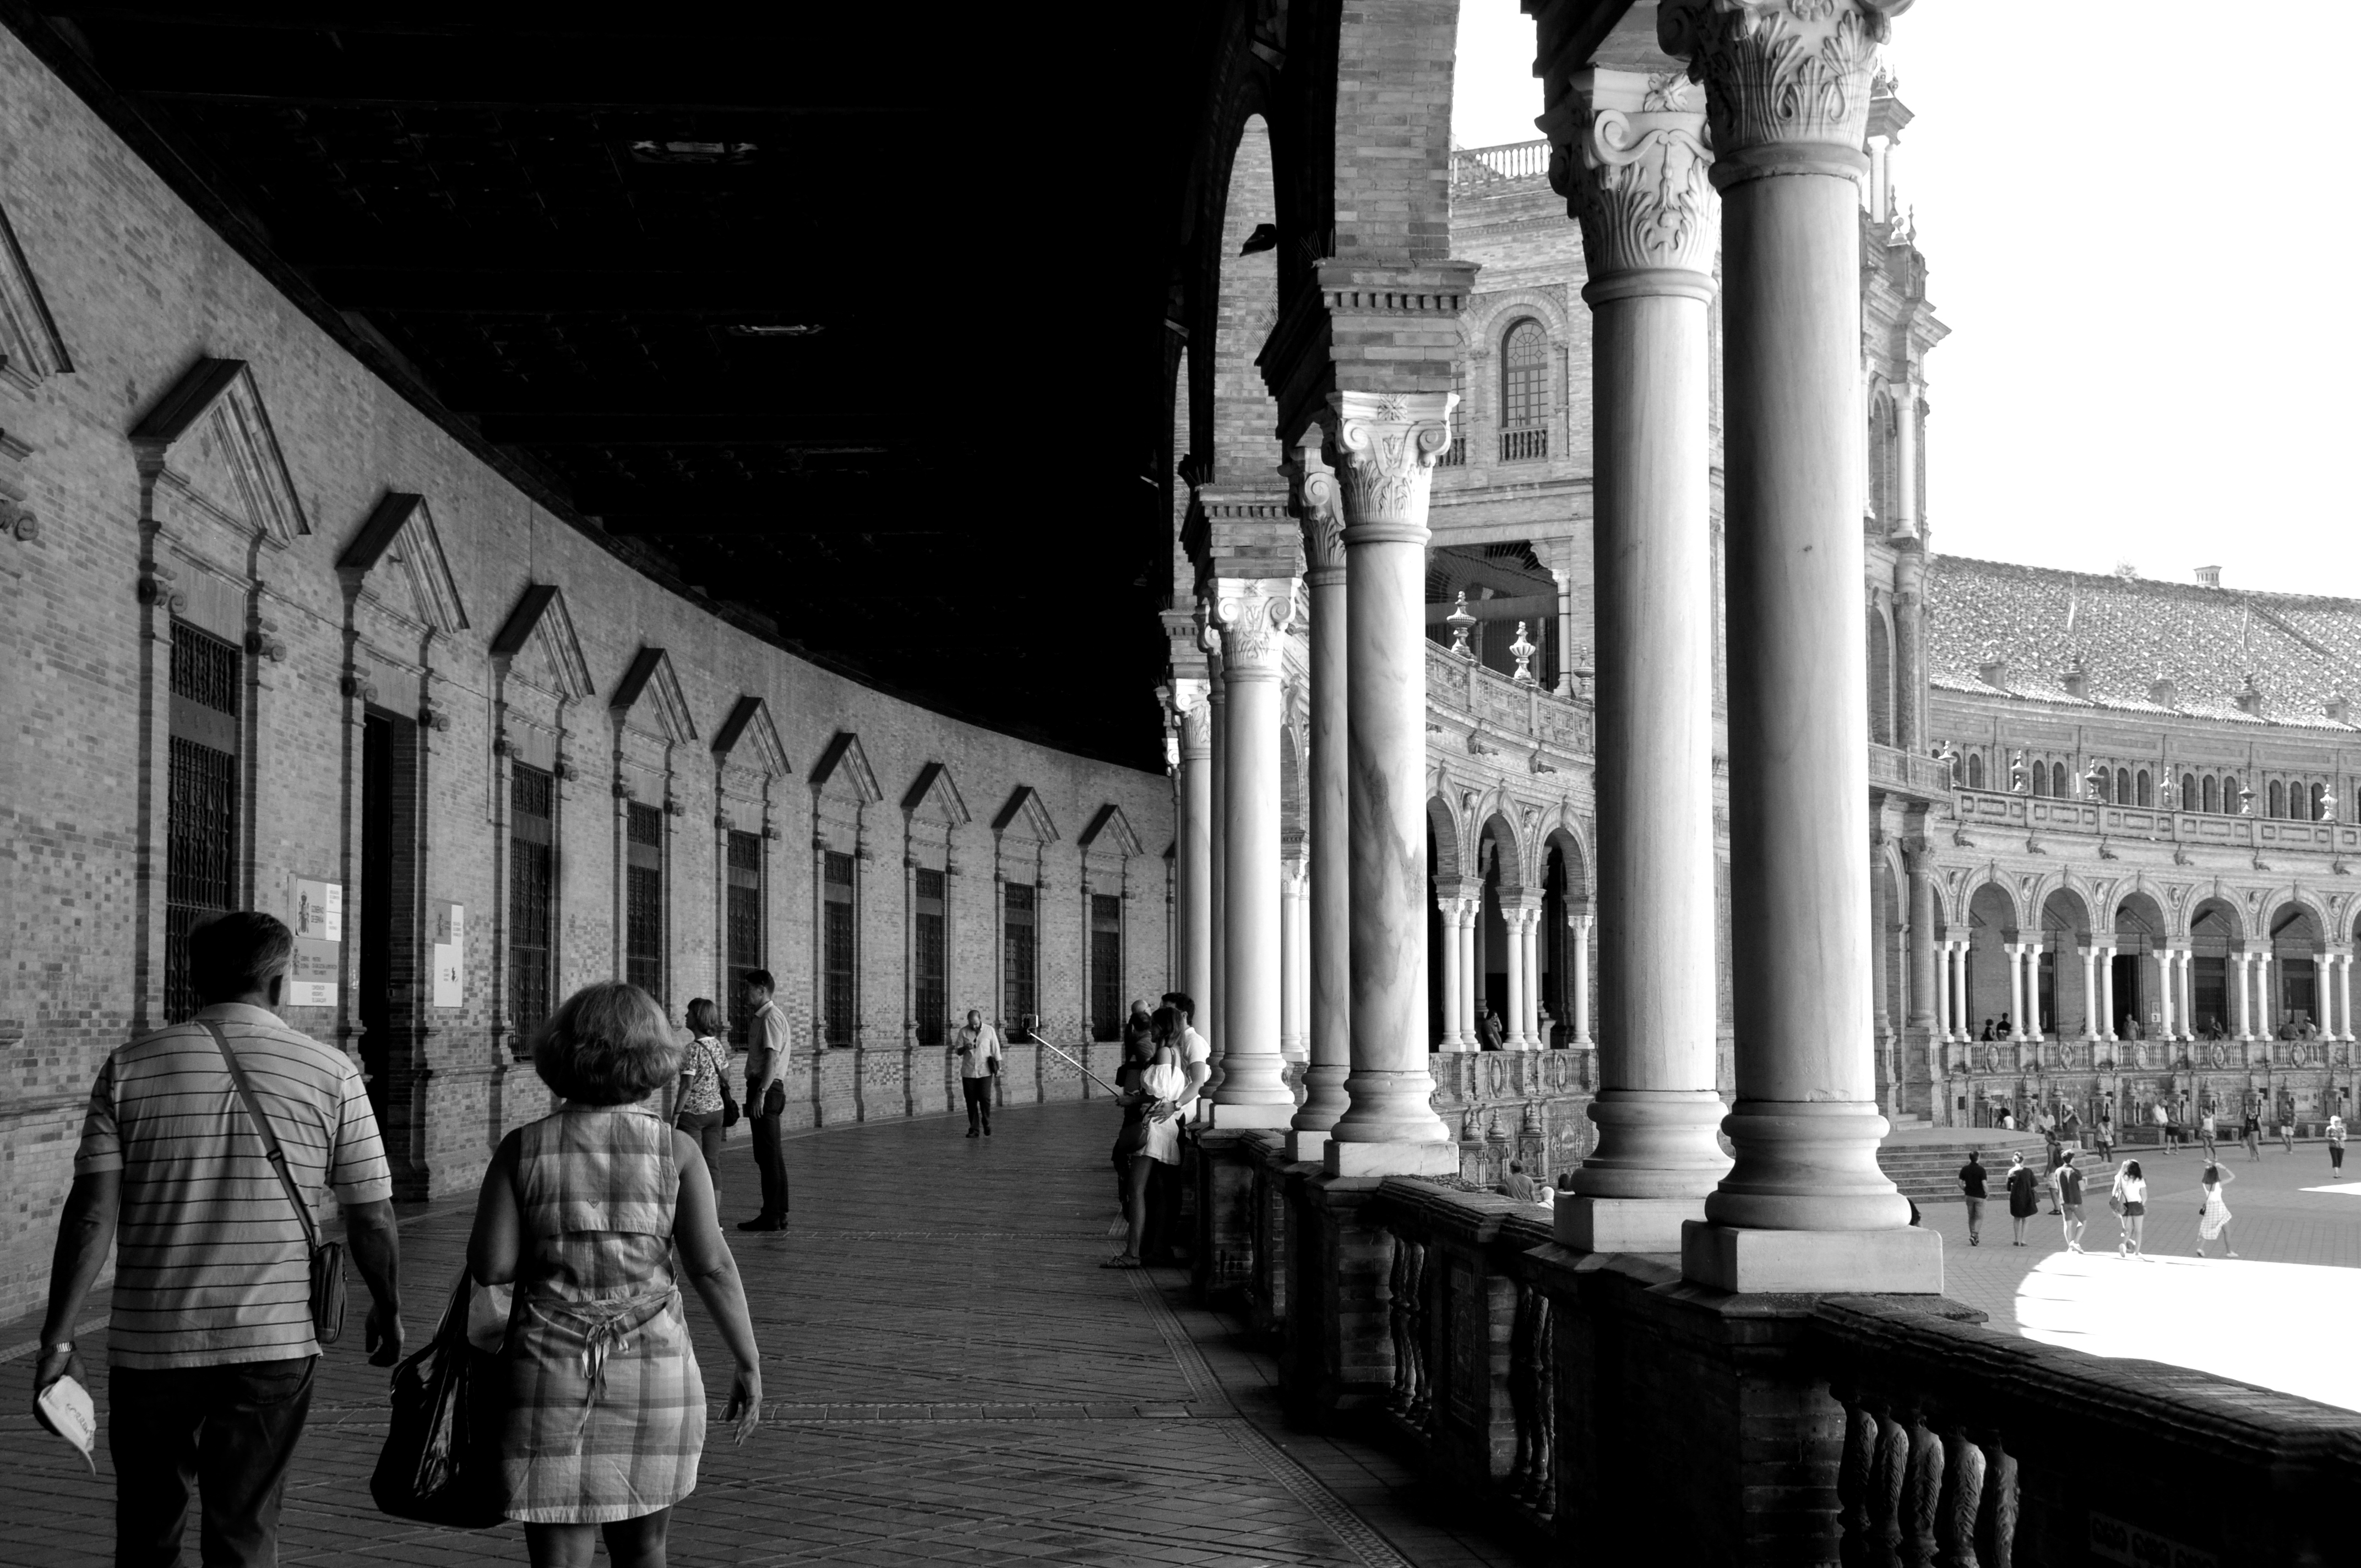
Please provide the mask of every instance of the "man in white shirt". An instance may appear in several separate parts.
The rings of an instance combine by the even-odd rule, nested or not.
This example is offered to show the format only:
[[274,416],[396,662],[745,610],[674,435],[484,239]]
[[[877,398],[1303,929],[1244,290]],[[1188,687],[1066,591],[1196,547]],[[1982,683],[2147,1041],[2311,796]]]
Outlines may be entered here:
[[1178,1102],[1184,1109],[1201,1102],[1201,1093],[1211,1078],[1210,1044],[1193,1026],[1194,1000],[1184,992],[1165,992],[1161,999],[1164,1005],[1174,1008],[1182,1020],[1181,1060],[1188,1080],[1187,1088]]
[[748,1041],[746,1111],[752,1129],[752,1152],[760,1179],[763,1206],[755,1219],[739,1223],[740,1231],[774,1232],[788,1228],[789,1187],[781,1152],[780,1134],[785,1102],[784,1078],[791,1052],[787,1016],[774,998],[775,981],[768,970],[749,970],[741,985],[741,1002],[752,1010]]
[[957,1032],[953,1047],[961,1064],[962,1093],[968,1117],[967,1137],[990,1136],[992,1132],[990,1117],[993,1080],[1000,1073],[1004,1048],[998,1032],[983,1021],[979,1010],[970,1009],[965,1025]]

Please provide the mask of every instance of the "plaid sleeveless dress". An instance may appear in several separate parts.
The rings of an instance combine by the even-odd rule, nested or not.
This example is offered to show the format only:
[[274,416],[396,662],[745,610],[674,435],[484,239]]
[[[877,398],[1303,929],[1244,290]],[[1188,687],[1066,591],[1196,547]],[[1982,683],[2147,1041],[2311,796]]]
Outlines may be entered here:
[[508,1518],[536,1523],[605,1523],[638,1518],[669,1507],[694,1490],[708,1410],[700,1374],[687,1334],[670,1255],[678,1177],[670,1128],[642,1106],[567,1108],[522,1129],[516,1180],[525,1223],[522,1257],[506,1343],[511,1399],[502,1448]]

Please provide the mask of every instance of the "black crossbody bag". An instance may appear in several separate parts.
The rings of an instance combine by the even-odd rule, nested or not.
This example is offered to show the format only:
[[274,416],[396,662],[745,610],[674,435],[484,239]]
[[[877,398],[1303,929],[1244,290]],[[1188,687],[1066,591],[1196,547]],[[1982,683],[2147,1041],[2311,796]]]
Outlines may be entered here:
[[312,1212],[291,1173],[283,1151],[222,1030],[214,1023],[199,1020],[212,1036],[234,1081],[248,1118],[262,1143],[265,1154],[301,1223],[306,1243],[309,1266],[309,1301],[315,1338],[322,1345],[334,1344],[340,1336],[346,1311],[342,1243],[321,1241]]

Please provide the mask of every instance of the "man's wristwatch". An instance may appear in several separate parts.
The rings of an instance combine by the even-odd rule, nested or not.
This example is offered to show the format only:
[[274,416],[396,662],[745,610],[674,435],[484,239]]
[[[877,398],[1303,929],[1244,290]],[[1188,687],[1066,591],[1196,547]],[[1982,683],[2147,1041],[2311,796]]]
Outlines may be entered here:
[[75,1343],[71,1339],[42,1344],[39,1353],[40,1357],[45,1358],[60,1353],[70,1354],[75,1351]]

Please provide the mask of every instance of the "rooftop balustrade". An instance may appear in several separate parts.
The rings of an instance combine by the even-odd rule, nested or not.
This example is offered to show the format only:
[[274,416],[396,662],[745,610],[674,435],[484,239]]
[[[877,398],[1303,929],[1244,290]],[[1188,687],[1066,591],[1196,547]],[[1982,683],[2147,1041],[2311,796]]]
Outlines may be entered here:
[[1546,138],[1472,148],[1455,148],[1451,155],[1451,184],[1455,188],[1496,184],[1513,181],[1543,179],[1547,175],[1551,148]]
[[2361,852],[2361,827],[2337,821],[2311,821],[2119,806],[2091,800],[1947,787],[1946,793],[1955,799],[1957,828],[1964,834],[1980,828],[2025,833],[2028,838],[2043,834],[2241,850],[2258,856],[2276,850],[2342,856]]

